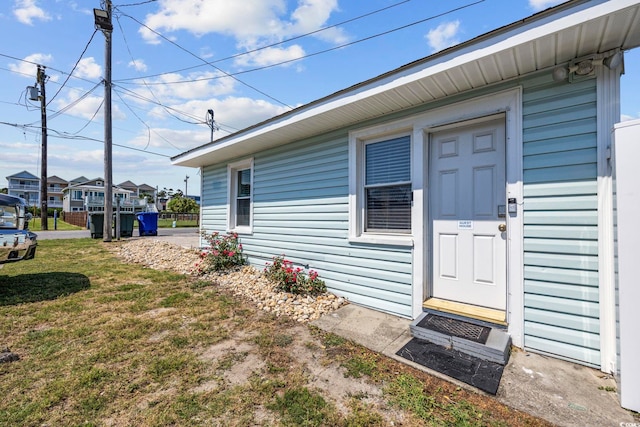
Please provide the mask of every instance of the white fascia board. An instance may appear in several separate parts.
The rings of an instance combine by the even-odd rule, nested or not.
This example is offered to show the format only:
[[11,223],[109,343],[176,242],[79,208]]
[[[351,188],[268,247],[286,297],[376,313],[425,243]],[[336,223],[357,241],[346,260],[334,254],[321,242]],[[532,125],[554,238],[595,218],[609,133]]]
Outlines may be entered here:
[[[411,68],[402,71],[389,77],[389,83],[372,82],[373,87],[350,97],[348,102],[344,99],[332,102],[334,108],[336,103],[346,104],[397,88],[409,83],[436,75],[464,65],[534,41],[550,35],[621,10],[629,6],[638,5],[638,0],[610,0],[590,3],[603,3],[576,11],[574,8],[534,21],[512,30],[460,49],[453,51],[446,55],[423,64],[427,67],[417,72]],[[558,14],[566,14],[558,19]],[[589,3],[576,6],[587,6]]]
[[[375,78],[369,83],[337,95],[315,104],[289,115],[285,114],[281,119],[276,118],[253,130],[215,144],[207,145],[193,151],[182,154],[172,160],[172,164],[182,166],[193,166],[201,156],[225,149],[260,136],[283,129],[290,125],[301,122],[322,114],[400,87],[418,80],[427,79],[433,76],[464,65],[534,41],[562,31],[608,15],[638,4],[637,0],[595,0],[582,3],[532,21],[500,34],[488,37],[482,41],[470,41],[470,45],[463,44],[459,49],[454,48],[448,53],[412,67],[408,65],[406,69],[395,72],[385,78]],[[416,71],[421,66],[422,70]]]

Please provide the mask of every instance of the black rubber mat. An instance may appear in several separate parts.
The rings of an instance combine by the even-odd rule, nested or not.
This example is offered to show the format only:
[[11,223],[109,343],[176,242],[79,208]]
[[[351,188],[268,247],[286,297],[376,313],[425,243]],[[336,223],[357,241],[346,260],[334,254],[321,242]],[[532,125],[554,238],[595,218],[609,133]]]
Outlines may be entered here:
[[416,325],[419,327],[424,328],[445,334],[462,338],[482,344],[485,344],[489,335],[491,328],[470,323],[463,321],[432,314],[428,314]]
[[460,352],[456,350],[446,348],[430,342],[414,338],[395,353],[406,359],[463,382],[493,395],[497,393],[504,366],[499,364],[483,360]]

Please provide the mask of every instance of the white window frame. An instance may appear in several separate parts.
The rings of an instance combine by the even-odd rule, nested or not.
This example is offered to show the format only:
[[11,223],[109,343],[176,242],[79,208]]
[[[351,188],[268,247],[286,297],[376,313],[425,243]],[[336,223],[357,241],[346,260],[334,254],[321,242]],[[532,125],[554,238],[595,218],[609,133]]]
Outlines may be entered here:
[[[227,167],[227,180],[228,184],[227,203],[227,227],[228,231],[243,234],[253,234],[253,211],[254,181],[254,159],[251,158],[228,164]],[[237,193],[237,172],[246,169],[250,169],[251,173],[250,183],[249,208],[249,226],[237,226],[236,221]]]
[[414,232],[413,227],[415,213],[413,203],[411,209],[411,219],[412,229],[407,233],[401,233],[374,231],[365,231],[365,160],[365,145],[372,143],[380,142],[401,137],[409,136],[411,148],[410,170],[411,176],[410,181],[413,191],[415,187],[413,168],[414,160],[413,137],[413,128],[406,120],[394,123],[378,126],[353,132],[349,134],[349,241],[361,243],[384,244],[403,246],[413,246],[414,240],[413,236]]

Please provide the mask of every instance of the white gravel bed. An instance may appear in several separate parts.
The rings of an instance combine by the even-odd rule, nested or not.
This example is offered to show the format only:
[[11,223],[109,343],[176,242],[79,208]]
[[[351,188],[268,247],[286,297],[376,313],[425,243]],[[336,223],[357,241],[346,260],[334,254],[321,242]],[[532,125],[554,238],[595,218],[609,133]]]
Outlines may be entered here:
[[[278,316],[286,315],[301,323],[308,322],[335,310],[348,303],[344,298],[328,293],[314,296],[300,295],[277,291],[274,284],[265,278],[262,272],[250,266],[246,266],[233,271],[219,273],[214,272],[199,276],[201,280],[211,281],[217,285],[230,291],[234,295],[250,300],[259,308],[267,312],[271,312]],[[194,249],[188,249],[165,241],[136,239],[128,241],[114,249],[117,255],[125,261],[131,263],[137,263],[156,270],[168,270],[196,276],[195,271],[196,264],[200,262],[199,251]]]

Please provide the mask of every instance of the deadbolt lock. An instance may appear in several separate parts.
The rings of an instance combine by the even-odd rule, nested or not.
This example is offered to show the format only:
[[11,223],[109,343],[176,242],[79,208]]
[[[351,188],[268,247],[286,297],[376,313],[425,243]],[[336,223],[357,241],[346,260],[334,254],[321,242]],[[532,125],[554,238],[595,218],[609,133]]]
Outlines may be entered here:
[[507,228],[506,225],[507,224],[501,224],[498,226],[498,230],[501,232],[505,232]]

